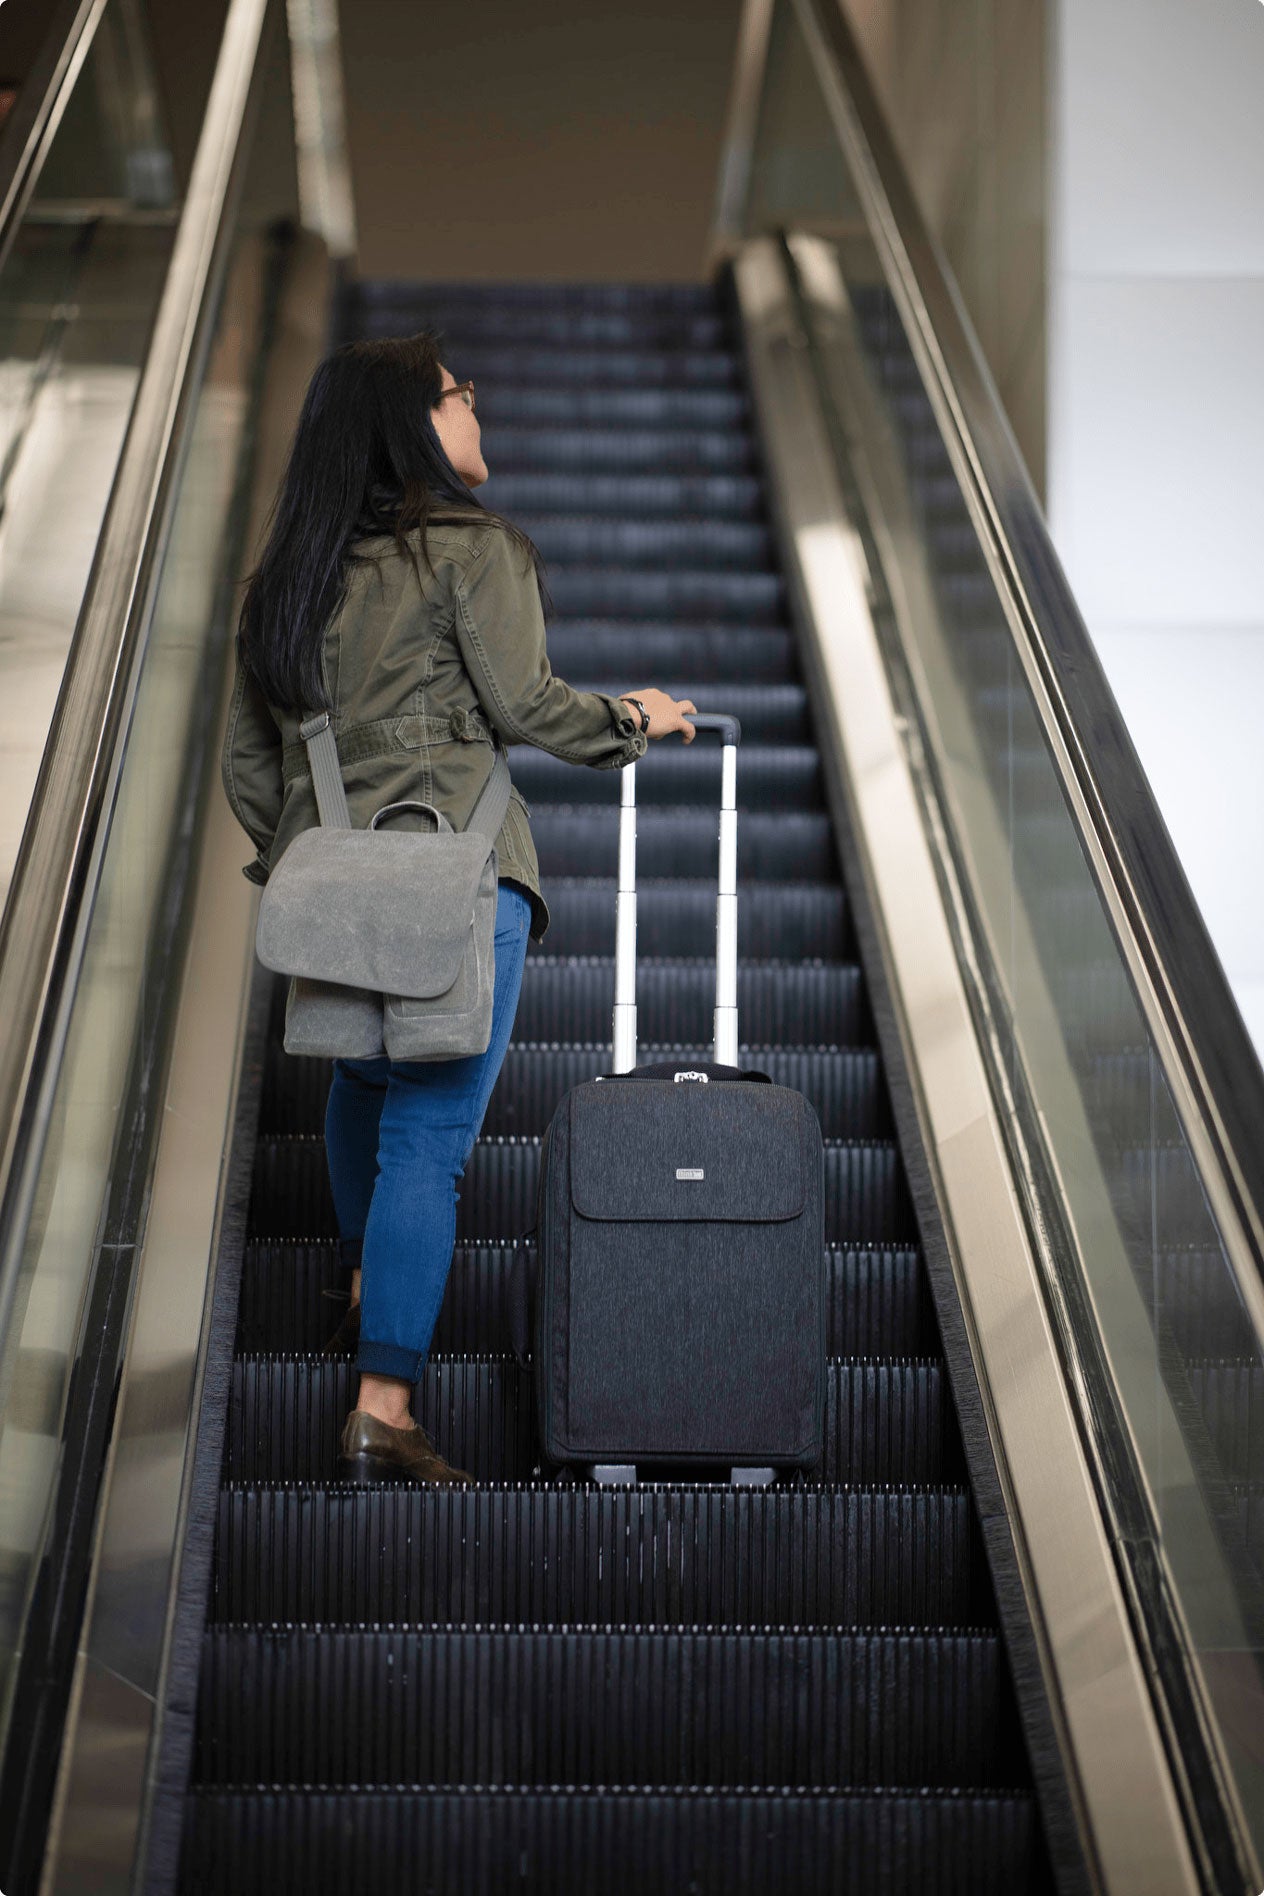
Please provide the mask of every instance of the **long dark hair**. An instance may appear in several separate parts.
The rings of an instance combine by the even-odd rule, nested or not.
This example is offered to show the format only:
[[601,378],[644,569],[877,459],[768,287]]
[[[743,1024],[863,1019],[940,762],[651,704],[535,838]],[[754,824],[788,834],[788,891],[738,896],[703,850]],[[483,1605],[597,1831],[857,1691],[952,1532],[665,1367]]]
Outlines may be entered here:
[[442,335],[428,329],[407,337],[351,342],[336,349],[316,368],[306,393],[282,482],[266,523],[270,529],[259,563],[246,580],[237,633],[238,658],[254,675],[266,699],[277,707],[312,712],[330,708],[321,660],[324,633],[345,598],[350,568],[379,557],[350,550],[359,539],[390,535],[422,581],[409,535],[415,528],[428,569],[433,574],[425,533],[430,521],[472,519],[494,522],[525,552],[535,574],[546,619],[552,610],[538,551],[526,533],[479,503],[449,460],[434,428],[431,413],[442,389]]

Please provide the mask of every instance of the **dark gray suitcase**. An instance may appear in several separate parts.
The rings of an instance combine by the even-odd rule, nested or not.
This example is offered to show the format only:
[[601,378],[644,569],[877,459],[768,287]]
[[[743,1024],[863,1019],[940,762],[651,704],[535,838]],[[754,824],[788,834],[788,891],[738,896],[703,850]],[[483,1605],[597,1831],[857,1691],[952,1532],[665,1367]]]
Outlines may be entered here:
[[736,718],[698,714],[696,728],[719,730],[723,744],[714,1062],[635,1066],[635,764],[622,770],[613,1073],[579,1084],[558,1104],[543,1141],[537,1211],[538,1256],[533,1335],[539,1429],[549,1462],[584,1464],[598,1480],[633,1480],[637,1464],[722,1465],[739,1481],[767,1481],[779,1467],[811,1467],[822,1456],[825,1367],[823,1146],[818,1116],[804,1094],[737,1067]]

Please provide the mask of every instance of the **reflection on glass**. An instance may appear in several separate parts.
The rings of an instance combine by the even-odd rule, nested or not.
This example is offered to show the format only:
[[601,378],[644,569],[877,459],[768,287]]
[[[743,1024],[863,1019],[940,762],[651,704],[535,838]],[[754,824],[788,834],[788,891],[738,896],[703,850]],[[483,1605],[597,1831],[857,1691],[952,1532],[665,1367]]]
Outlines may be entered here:
[[169,168],[160,143],[140,12],[133,0],[115,1],[102,16],[0,275],[0,907],[4,902],[128,421],[174,237]]
[[[180,481],[135,708],[23,1253],[16,1300],[0,1354],[0,1748],[7,1737],[29,1598],[38,1574],[65,1454],[61,1433],[97,1251],[126,1250],[137,1234],[109,1223],[129,1088],[158,1031],[154,956],[161,951],[168,868],[179,841],[172,828],[183,807],[195,735],[217,693],[225,631],[221,596],[232,502],[262,311],[262,220],[248,192]],[[0,835],[0,890],[7,880],[149,343],[175,232],[171,217],[151,215],[50,215],[37,202],[18,234],[0,281],[0,749],[4,762],[4,820],[12,826]],[[58,134],[79,139],[93,125],[104,141],[107,119],[94,107],[66,117]],[[85,152],[64,151],[57,189],[81,177]],[[135,181],[135,165],[109,174],[123,188]],[[89,58],[78,83],[94,87],[98,76]]]
[[[837,249],[850,307],[844,335],[831,336],[830,320],[814,321],[823,396],[858,365],[881,436],[863,451],[888,456],[903,513],[898,591],[925,604],[901,623],[914,655],[963,882],[970,893],[1013,1094],[1029,1100],[1049,1168],[1049,1218],[1067,1233],[1066,1260],[1105,1351],[1121,1426],[1139,1467],[1157,1548],[1166,1566],[1248,1826],[1264,1848],[1264,1354],[1243,1302],[1125,964],[1062,791],[1022,664],[895,304],[871,244],[855,237],[856,195],[841,177],[841,149],[823,133],[825,106],[789,7],[779,6],[754,156],[747,230],[846,228]],[[858,483],[843,466],[844,487],[855,500]]]

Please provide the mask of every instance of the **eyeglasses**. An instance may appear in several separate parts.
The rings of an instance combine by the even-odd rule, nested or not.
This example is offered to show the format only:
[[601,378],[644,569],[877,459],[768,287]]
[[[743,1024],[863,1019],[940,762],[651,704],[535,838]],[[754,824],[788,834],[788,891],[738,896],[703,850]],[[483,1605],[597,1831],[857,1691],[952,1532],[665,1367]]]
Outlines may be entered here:
[[452,385],[452,387],[442,391],[438,399],[442,401],[446,396],[459,395],[469,410],[475,410],[474,384],[472,380]]

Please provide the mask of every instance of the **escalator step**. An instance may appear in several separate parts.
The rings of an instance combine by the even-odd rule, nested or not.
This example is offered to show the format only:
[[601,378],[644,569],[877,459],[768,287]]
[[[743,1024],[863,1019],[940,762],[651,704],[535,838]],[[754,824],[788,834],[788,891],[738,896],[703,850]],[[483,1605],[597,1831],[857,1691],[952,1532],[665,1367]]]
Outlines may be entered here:
[[713,311],[645,309],[633,314],[595,308],[566,310],[497,307],[463,299],[424,299],[414,295],[366,307],[359,318],[359,332],[365,336],[394,336],[424,327],[441,327],[456,361],[461,359],[464,345],[527,344],[555,348],[701,350],[726,344],[724,323]]
[[1256,1360],[1187,1364],[1187,1374],[1223,1475],[1232,1483],[1258,1485],[1264,1482],[1264,1363]]
[[[837,962],[847,957],[853,946],[845,895],[839,883],[768,881],[747,882],[738,892],[738,952],[741,959],[777,959],[789,963],[819,959]],[[695,878],[675,877],[656,880],[637,874],[638,984],[646,958],[685,956],[715,957],[716,867],[711,862],[708,873]],[[544,877],[543,892],[550,908],[550,929],[540,951],[546,956],[613,956],[615,927],[615,882],[613,876],[567,877],[554,872]],[[714,994],[714,959],[710,983]]]
[[[945,1380],[940,1363],[833,1362],[827,1365],[823,1460],[809,1478],[826,1482],[928,1484],[960,1476]],[[344,1419],[353,1408],[359,1373],[350,1359],[267,1355],[239,1357],[234,1363],[224,1449],[224,1478],[252,1483],[290,1480],[335,1481],[338,1440]],[[481,1482],[525,1481],[541,1476],[542,1464],[536,1428],[534,1377],[512,1358],[439,1358],[431,1356],[417,1385],[415,1413],[445,1458]]]
[[466,341],[457,337],[460,368],[457,379],[485,379],[487,384],[528,383],[568,391],[578,383],[590,386],[685,388],[740,388],[742,379],[740,357],[734,350],[721,347],[698,349],[581,348],[569,343]]
[[785,583],[779,572],[729,571],[704,569],[629,570],[577,563],[569,566],[552,565],[547,575],[548,588],[557,613],[570,616],[658,618],[663,619],[708,618],[743,622],[776,621],[788,610]]
[[[916,1226],[896,1145],[878,1142],[826,1143],[824,1155],[826,1240],[831,1243],[900,1244],[916,1242]],[[256,1153],[248,1233],[254,1237],[316,1238],[336,1235],[323,1139],[272,1135],[260,1138]],[[535,1199],[539,1160],[539,1138],[478,1140],[458,1185],[457,1234],[460,1239],[501,1241],[522,1236],[535,1223]]]
[[[764,519],[765,508],[762,484],[755,475],[727,477],[652,475],[582,477],[565,474],[492,472],[480,491],[480,498],[491,510],[503,512],[516,519],[520,510],[633,516],[642,518],[687,516],[693,519]],[[959,491],[954,488],[954,497],[960,505]]]
[[532,538],[547,564],[616,565],[625,571],[651,565],[665,569],[712,568],[767,573],[774,559],[770,529],[761,523],[682,518],[639,520],[633,517],[575,516],[541,513],[534,508],[517,514],[514,521]]
[[[358,1792],[196,1792],[189,1799],[183,1861],[196,1865],[199,1889],[267,1896],[285,1888],[347,1896],[377,1896],[384,1864],[443,1865],[443,1887],[551,1896],[583,1890],[606,1896],[644,1896],[644,1891],[724,1892],[724,1896],[763,1896],[772,1891],[794,1891],[796,1896],[835,1896],[839,1890],[864,1890],[867,1896],[1005,1896],[1037,1886],[1039,1835],[1031,1798],[1020,1793],[801,1793],[577,1791],[568,1789]],[[438,1892],[437,1882],[414,1870],[415,1887]]]
[[[830,821],[826,813],[797,811],[748,812],[740,825],[738,845],[739,910],[743,894],[742,883],[760,879],[837,880],[838,868]],[[531,827],[543,876],[595,878],[605,875],[618,860],[619,809],[614,803],[606,806],[535,805]],[[685,807],[655,806],[637,812],[637,860],[638,876],[696,878],[717,875],[718,812]]]
[[[737,993],[740,1032],[744,1045],[857,1046],[871,1042],[874,1030],[860,971],[853,963],[739,964]],[[614,989],[613,957],[577,958],[531,954],[527,960],[514,1037],[520,1041],[609,1043]],[[716,972],[713,960],[666,961],[645,956],[638,961],[636,997],[639,1046],[707,1044],[712,1035]],[[759,892],[752,891],[739,900],[739,935],[744,911],[750,912]],[[638,939],[646,928],[643,889],[638,895]],[[709,903],[712,950],[714,942],[714,890]],[[758,1064],[749,1053],[742,1053],[739,1065]],[[561,902],[548,938],[560,924]]]
[[989,1581],[973,1503],[967,1490],[737,1489],[718,1485],[624,1488],[531,1486],[442,1489],[417,1485],[309,1487],[287,1484],[273,1487],[225,1486],[220,1496],[213,1608],[215,1621],[502,1623],[834,1627],[975,1626],[989,1618]]
[[1156,1140],[1138,1149],[1126,1150],[1119,1155],[1112,1180],[1112,1195],[1132,1251],[1150,1248],[1157,1224],[1158,1239],[1165,1249],[1206,1247],[1214,1241],[1216,1229],[1190,1149],[1182,1140]]
[[[743,1056],[743,1066],[768,1072],[776,1083],[805,1093],[816,1111],[825,1137],[849,1139],[891,1139],[895,1134],[879,1058],[873,1050],[788,1051],[752,1049]],[[482,1129],[486,1135],[542,1134],[565,1093],[585,1079],[612,1072],[609,1042],[564,1048],[511,1046],[494,1089]],[[710,1057],[711,1047],[701,1045],[682,1050],[682,1060],[692,1064]]]
[[573,279],[566,281],[543,280],[471,281],[448,279],[433,282],[384,278],[360,281],[354,289],[359,308],[386,307],[441,309],[469,305],[476,309],[502,309],[516,314],[534,311],[569,313],[595,311],[625,312],[640,321],[652,312],[715,314],[715,292],[710,284],[680,281],[624,282]]
[[[649,620],[577,618],[557,616],[548,623],[547,643],[551,666],[556,675],[582,689],[581,680],[609,680],[598,687],[612,693],[654,681],[669,690],[668,680],[684,678],[689,688],[671,695],[693,697],[704,684],[714,701],[704,708],[731,709],[742,720],[743,734],[760,741],[794,741],[806,735],[806,699],[802,686],[785,682],[797,678],[798,666],[793,636],[785,627]],[[760,720],[766,701],[768,718],[780,720],[785,691],[797,692],[804,722],[784,731],[771,725],[766,732]]]
[[[826,1347],[830,1355],[912,1357],[938,1354],[938,1334],[918,1251],[830,1247],[822,1258],[826,1282]],[[345,1312],[346,1303],[320,1295],[325,1286],[346,1293],[351,1279],[332,1240],[304,1243],[264,1240],[247,1245],[243,1264],[236,1353],[275,1351],[317,1353]],[[507,1282],[517,1246],[457,1244],[432,1345],[433,1352],[492,1355],[510,1348],[506,1302]]]
[[676,474],[685,472],[729,475],[753,473],[758,463],[753,437],[745,429],[620,427],[609,431],[577,426],[534,426],[512,427],[502,422],[494,428],[494,450],[489,430],[488,455],[498,470],[555,472],[562,470],[607,473]]
[[360,1629],[224,1627],[210,1628],[203,1644],[194,1781],[204,1785],[360,1787],[587,1784],[629,1787],[1010,1787],[1020,1754],[996,1633],[815,1633],[513,1628]]
[[[768,1072],[775,1083],[804,1092],[812,1102],[827,1138],[888,1138],[894,1134],[879,1056],[871,1049],[838,1048],[799,1050],[742,1046],[740,1051],[743,1068]],[[562,1045],[513,1042],[498,1076],[481,1130],[486,1135],[543,1132],[565,1092],[586,1079],[613,1071],[610,1041]],[[329,1061],[274,1055],[269,1059],[266,1121],[260,1131],[322,1135],[331,1074]],[[676,1042],[661,1047],[642,1039],[639,1057],[647,1062],[657,1057],[695,1065],[711,1057],[711,1046]]]
[[1249,1359],[1255,1344],[1254,1330],[1222,1251],[1201,1248],[1163,1251],[1156,1255],[1134,1253],[1131,1260],[1156,1326],[1164,1328],[1183,1359]]
[[[753,686],[703,682],[660,675],[659,688],[675,699],[692,701],[699,712],[725,712],[737,717],[742,726],[744,753],[743,762],[748,765],[759,758],[763,747],[811,747],[811,731],[806,695],[802,687],[790,684]],[[620,673],[608,673],[603,680],[590,677],[576,683],[578,689],[594,689],[614,694],[616,687],[627,674],[625,670]],[[693,755],[692,747],[681,752],[655,750],[653,756]]]
[[1264,1579],[1264,1481],[1232,1486],[1229,1497],[1237,1511],[1239,1524],[1249,1557],[1255,1567],[1257,1576]]
[[[564,410],[569,425],[615,431],[633,428],[694,427],[713,430],[746,428],[750,422],[750,401],[743,388],[652,388],[598,387],[576,382],[567,387]],[[511,381],[483,380],[475,393],[489,468],[496,463],[495,436],[500,423],[515,427],[547,427],[558,419],[559,407],[557,389],[532,387]]]
[[[789,1058],[801,1036],[812,1046],[851,1049],[871,1043],[874,1033],[859,969],[853,964],[778,965],[739,963],[740,1065],[756,1068],[767,1055],[751,1052],[752,1047],[780,1046]],[[613,960],[606,958],[569,958],[530,954],[526,964],[512,1044],[581,1045],[609,1049],[614,986]],[[714,1025],[715,972],[711,962],[642,959],[637,968],[638,1058],[648,1061],[654,1049],[706,1046]],[[271,1040],[265,1056],[259,1130],[263,1133],[321,1133],[331,1070],[329,1061],[285,1055],[280,1047],[286,985],[279,981],[274,988]]]
[[[765,743],[747,749],[744,741],[736,775],[736,795],[739,811],[816,810],[823,804],[819,754],[813,745],[776,745]],[[721,787],[722,749],[715,741],[695,738],[691,744],[655,745],[638,766],[635,778],[637,806],[703,805],[709,832],[716,829]],[[622,771],[583,768],[539,750],[525,749],[512,760],[513,780],[530,807],[541,815],[543,805],[582,806],[601,803],[615,810],[620,802]],[[745,841],[747,822],[739,820],[739,852]]]

